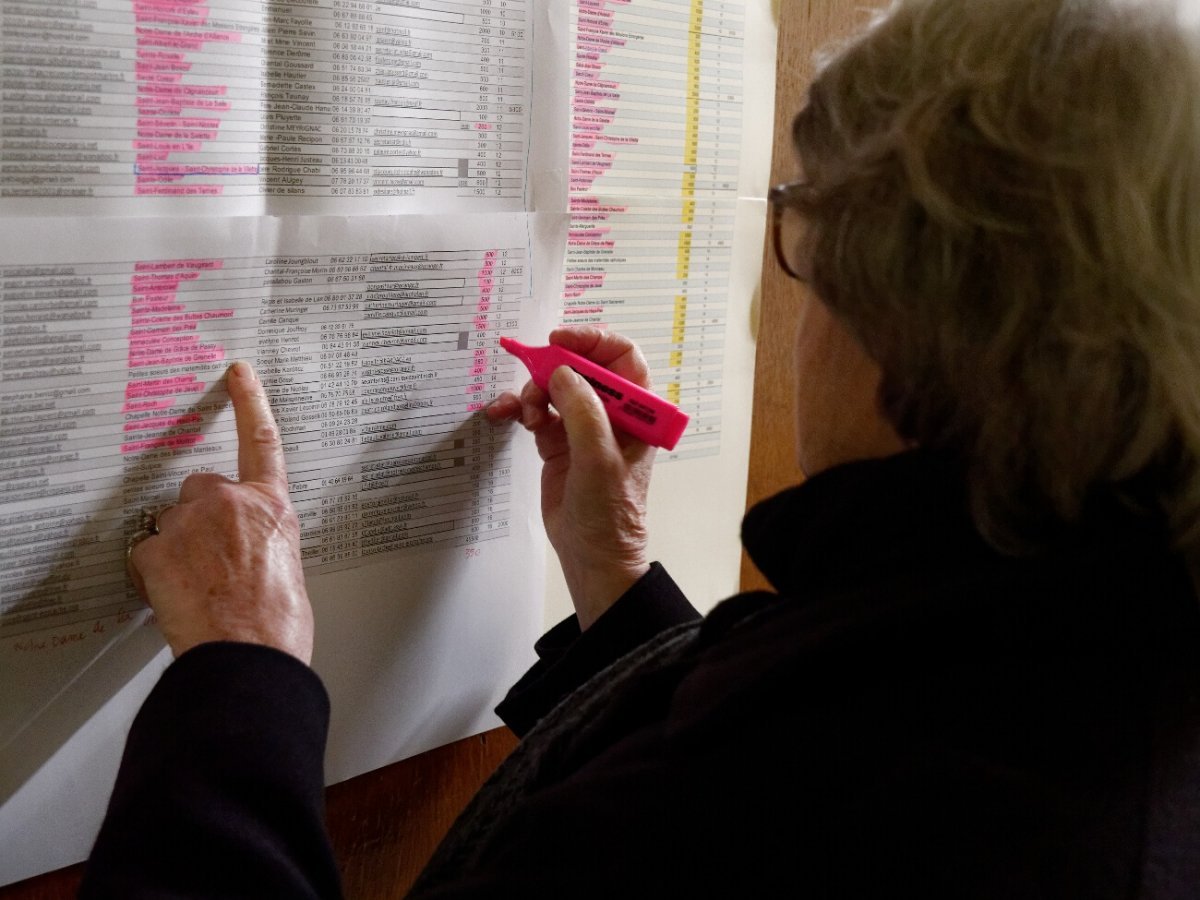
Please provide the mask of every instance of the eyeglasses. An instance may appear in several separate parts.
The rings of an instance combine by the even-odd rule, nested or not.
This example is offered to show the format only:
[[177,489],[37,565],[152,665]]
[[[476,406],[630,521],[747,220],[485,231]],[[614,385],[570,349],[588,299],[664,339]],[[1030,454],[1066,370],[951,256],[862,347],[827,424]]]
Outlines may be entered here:
[[787,275],[799,281],[807,282],[809,266],[804,247],[804,240],[807,223],[796,201],[809,187],[803,182],[791,182],[774,186],[769,190],[768,199],[771,209],[773,246],[778,263]]

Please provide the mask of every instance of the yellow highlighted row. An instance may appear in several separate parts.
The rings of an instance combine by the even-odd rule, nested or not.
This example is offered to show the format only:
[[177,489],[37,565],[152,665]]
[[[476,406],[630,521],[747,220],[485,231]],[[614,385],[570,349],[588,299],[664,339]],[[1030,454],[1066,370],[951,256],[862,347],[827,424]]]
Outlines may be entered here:
[[[684,154],[684,163],[690,165],[695,165],[697,160],[696,137],[698,129],[700,76],[703,9],[703,0],[692,0],[690,20],[688,59],[688,88],[686,118],[688,139],[685,143]],[[689,189],[685,183],[685,193]]]
[[679,249],[676,253],[676,276],[681,282],[688,276],[688,272],[691,268],[691,232],[679,232]]
[[686,295],[677,295],[675,299],[674,310],[672,336],[672,342],[677,343],[683,343],[686,321],[687,299]]
[[[684,165],[696,166],[698,159],[698,142],[700,107],[700,72],[704,0],[692,0],[691,4],[688,46],[686,118],[684,150]],[[682,281],[689,277],[692,239],[690,229],[695,219],[695,197],[696,172],[684,172],[681,185],[682,208],[681,222],[685,229],[680,233],[677,252],[677,278]],[[687,297],[679,294],[676,298],[673,320],[672,341],[678,343],[683,341],[686,322]],[[679,402],[679,384],[668,385],[668,397],[675,403]],[[673,351],[670,356],[672,367],[682,363],[682,351]]]
[[[684,148],[684,165],[697,165],[700,103],[700,74],[703,10],[704,0],[692,0],[689,32],[688,65],[688,90],[686,104],[686,124]],[[679,236],[677,252],[677,279],[683,280],[689,277],[692,240],[691,227],[694,222],[696,209],[695,194],[696,172],[684,172],[681,185],[682,206],[681,222],[684,227]],[[675,344],[682,344],[685,336],[687,317],[687,295],[680,294],[675,297],[671,341]],[[681,386],[679,381],[666,385],[666,398],[678,406],[681,402]],[[669,367],[680,367],[683,362],[683,350],[672,350],[669,355]]]

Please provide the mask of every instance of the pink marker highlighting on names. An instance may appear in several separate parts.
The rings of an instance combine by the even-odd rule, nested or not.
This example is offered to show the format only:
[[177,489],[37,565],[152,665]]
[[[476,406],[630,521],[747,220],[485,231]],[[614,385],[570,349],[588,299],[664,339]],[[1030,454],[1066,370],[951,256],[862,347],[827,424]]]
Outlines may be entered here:
[[569,366],[591,384],[602,401],[605,411],[614,427],[648,444],[672,451],[685,429],[690,418],[676,406],[613,372],[573,352],[554,345],[531,347],[507,337],[500,337],[501,347],[520,359],[527,367],[535,384],[546,391],[552,374],[559,366]]

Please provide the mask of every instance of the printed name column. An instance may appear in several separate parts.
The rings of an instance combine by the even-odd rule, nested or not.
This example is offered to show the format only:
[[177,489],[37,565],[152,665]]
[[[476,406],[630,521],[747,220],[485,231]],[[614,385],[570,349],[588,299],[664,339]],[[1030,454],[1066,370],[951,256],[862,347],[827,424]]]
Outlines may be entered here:
[[[176,454],[184,450],[193,455],[206,440],[203,428],[227,403],[223,390],[218,400],[208,392],[222,372],[227,359],[224,344],[206,337],[235,316],[235,310],[229,305],[210,304],[205,275],[219,280],[224,262],[216,258],[136,262],[130,280],[130,323],[127,361],[128,375],[123,402],[120,452],[123,462],[121,500],[126,540],[139,528],[143,510],[152,511],[176,499],[183,479]],[[227,449],[219,439],[210,449],[218,453]],[[131,585],[126,585],[126,598],[137,599]],[[195,470],[206,470],[198,461]]]
[[658,455],[661,461],[716,453],[720,448],[721,395],[727,298],[735,220],[740,139],[742,30],[744,11],[738,3],[706,0],[633,4],[611,0],[576,0],[574,20],[570,201],[571,224],[564,270],[563,322],[607,325],[635,339],[645,352],[657,388],[691,416],[689,427],[675,451]]
[[[522,207],[525,194],[532,46],[528,0],[404,0],[313,0],[303,3],[234,0],[213,4],[183,0],[100,0],[96,3],[44,4],[27,0],[0,0],[5,62],[0,78],[0,107],[5,129],[0,155],[0,197],[22,198],[17,213],[73,214],[84,211],[51,198],[87,200],[88,211],[130,216],[163,209],[244,214],[312,212],[311,205],[263,207],[257,198],[348,198],[358,201],[317,210],[396,213],[394,202],[361,202],[374,198],[412,198],[403,211],[453,198],[455,210]],[[160,199],[208,198],[200,202],[165,205]]]
[[[214,54],[209,48],[241,45],[242,31],[214,26],[207,5],[164,3],[159,0],[134,0],[136,61],[135,65],[137,128],[134,195],[143,196],[218,196],[227,188],[221,181],[225,177],[240,178],[245,186],[247,176],[258,176],[260,166],[248,160],[256,151],[256,142],[234,143],[238,138],[253,140],[253,134],[224,135],[223,148],[215,148],[222,128],[221,117],[233,110],[228,76],[193,74],[194,63]],[[258,31],[256,22],[244,22],[245,29]],[[248,161],[236,161],[243,153]]]
[[[511,374],[512,364],[496,357],[499,326],[515,327],[527,277],[522,250],[506,249],[392,253],[314,259],[282,258],[272,261],[271,315],[260,318],[260,353],[272,349],[262,371],[284,436],[292,494],[302,525],[302,554],[310,571],[328,571],[358,559],[439,542],[466,544],[507,534],[507,441],[484,421],[482,409]],[[320,354],[311,353],[311,344],[291,344],[293,331],[300,342],[320,339]]]
[[[114,470],[111,450],[97,458],[94,431],[120,432],[121,419],[109,397],[120,397],[125,378],[128,319],[125,310],[115,328],[106,329],[99,308],[112,296],[128,298],[128,266],[80,266],[65,264],[0,267],[0,331],[3,347],[0,365],[0,494],[0,633],[6,637],[37,631],[43,623],[67,620],[80,626],[89,616],[126,615],[143,606],[139,600],[126,601],[124,575],[112,571],[107,562],[122,550],[124,537],[120,501],[120,459]],[[87,639],[92,623],[56,634],[52,640],[67,642]],[[98,480],[107,489],[101,499],[91,494]]]
[[[259,372],[275,413],[288,463],[291,493],[302,525],[302,557],[308,563],[332,563],[359,558],[358,495],[361,479],[355,467],[338,468],[337,461],[358,446],[360,325],[369,263],[369,254],[327,256],[284,256],[267,258],[259,304],[257,347]],[[310,458],[325,460],[328,471],[299,461]]]
[[185,259],[139,262],[14,266],[1,269],[4,349],[0,449],[0,541],[6,551],[0,572],[0,633],[14,636],[58,625],[64,639],[82,639],[145,609],[128,584],[124,567],[125,542],[137,526],[142,508],[153,509],[175,496],[186,470],[209,470],[204,458],[227,450],[221,436],[207,433],[226,404],[224,394],[212,388],[224,367],[224,344],[231,328],[235,304],[204,302],[211,280],[223,277],[221,260]]

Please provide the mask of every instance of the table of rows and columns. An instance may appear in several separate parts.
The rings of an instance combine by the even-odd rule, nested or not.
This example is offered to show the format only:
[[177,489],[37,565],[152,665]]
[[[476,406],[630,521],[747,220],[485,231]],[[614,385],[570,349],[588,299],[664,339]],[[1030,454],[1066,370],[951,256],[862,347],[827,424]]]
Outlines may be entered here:
[[524,198],[530,41],[529,0],[425,0],[397,3],[368,0],[312,0],[302,3],[259,0],[0,0],[0,29],[5,59],[0,78],[0,197],[12,199],[169,197],[412,198]]
[[302,524],[302,552],[308,574],[332,571],[378,555],[434,543],[462,546],[507,535],[510,470],[502,434],[486,424],[481,408],[514,378],[514,360],[497,348],[500,334],[514,330],[529,287],[525,246],[513,246],[356,254],[184,259],[0,267],[0,312],[5,344],[0,369],[3,435],[0,439],[0,540],[3,546],[1,625],[5,637],[70,625],[98,626],[142,607],[126,582],[122,551],[141,514],[174,498],[186,473],[235,470],[236,438],[220,376],[234,358],[253,361],[267,390],[282,435],[292,497]]

